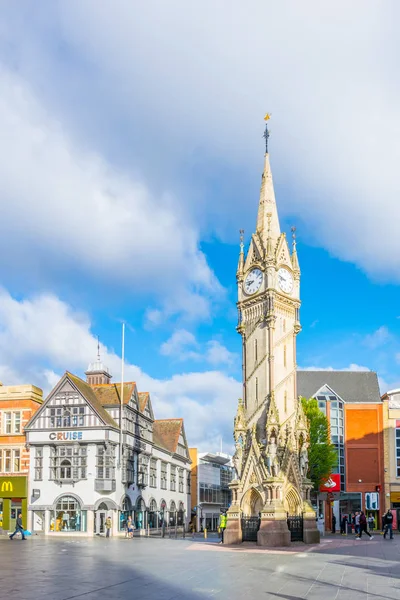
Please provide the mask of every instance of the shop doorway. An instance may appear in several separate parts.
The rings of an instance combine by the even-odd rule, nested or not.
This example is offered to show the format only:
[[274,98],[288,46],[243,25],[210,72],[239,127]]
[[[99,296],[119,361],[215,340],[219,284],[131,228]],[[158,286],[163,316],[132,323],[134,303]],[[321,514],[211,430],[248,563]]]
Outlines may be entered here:
[[95,514],[95,535],[105,535],[106,533],[107,507],[105,503],[101,503],[98,508]]
[[18,516],[19,513],[22,513],[22,504],[20,499],[16,499],[12,498],[11,501],[10,530],[14,531],[16,526],[16,520]]

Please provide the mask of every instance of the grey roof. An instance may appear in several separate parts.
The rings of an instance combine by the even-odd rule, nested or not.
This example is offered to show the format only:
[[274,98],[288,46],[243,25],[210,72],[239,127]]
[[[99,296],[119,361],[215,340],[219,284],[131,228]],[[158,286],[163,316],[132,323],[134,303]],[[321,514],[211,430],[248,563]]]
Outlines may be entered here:
[[372,402],[377,403],[381,402],[378,380],[376,372],[368,371],[303,371],[299,370],[297,373],[297,391],[298,395],[308,398],[312,397],[316,394],[318,390],[326,384],[342,398],[346,402],[356,402],[361,403]]

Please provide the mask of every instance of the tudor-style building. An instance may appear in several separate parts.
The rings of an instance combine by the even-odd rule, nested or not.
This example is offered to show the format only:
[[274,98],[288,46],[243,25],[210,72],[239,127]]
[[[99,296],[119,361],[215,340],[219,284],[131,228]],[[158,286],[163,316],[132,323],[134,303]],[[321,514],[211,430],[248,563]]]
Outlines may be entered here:
[[[257,539],[258,545],[277,546],[289,544],[291,536],[287,524],[287,514],[304,518],[303,540],[307,542],[320,541],[315,522],[315,515],[310,504],[311,482],[307,479],[308,463],[308,447],[307,424],[297,395],[296,376],[296,338],[301,329],[299,312],[300,306],[300,271],[294,238],[292,254],[285,235],[280,228],[267,145],[264,162],[256,228],[245,256],[242,238],[237,273],[239,322],[237,329],[242,338],[243,370],[243,396],[240,400],[234,426],[235,451],[234,462],[238,477],[231,485],[233,497],[229,512],[225,539],[227,543],[239,543],[248,539]],[[265,137],[267,143],[269,134],[266,126]]]
[[121,396],[121,384],[112,384],[110,372],[99,360],[89,365],[86,382],[67,371],[25,428],[27,440],[31,452],[30,479],[29,525],[33,531],[48,534],[74,533],[91,535],[104,533],[106,517],[112,517],[112,531],[114,535],[123,530],[126,519],[130,514],[139,530],[160,527],[163,523],[185,525],[190,517],[190,459],[182,419],[155,421],[149,393],[139,393],[134,382],[124,383]]

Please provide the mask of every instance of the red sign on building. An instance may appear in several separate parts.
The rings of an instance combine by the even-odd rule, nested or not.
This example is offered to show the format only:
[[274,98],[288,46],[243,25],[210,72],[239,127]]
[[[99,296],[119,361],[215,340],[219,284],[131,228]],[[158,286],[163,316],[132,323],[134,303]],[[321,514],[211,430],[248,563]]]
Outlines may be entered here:
[[340,492],[340,474],[331,474],[331,475],[324,483],[320,485],[319,491],[322,492],[326,493],[333,492]]

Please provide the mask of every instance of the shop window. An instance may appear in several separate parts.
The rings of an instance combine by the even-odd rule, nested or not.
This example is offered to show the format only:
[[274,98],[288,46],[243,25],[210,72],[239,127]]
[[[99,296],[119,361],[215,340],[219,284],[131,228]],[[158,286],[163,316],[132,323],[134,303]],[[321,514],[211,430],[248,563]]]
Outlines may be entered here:
[[111,480],[115,479],[115,448],[112,444],[106,447],[99,444],[97,447],[97,456],[96,475],[97,479],[102,479]]
[[175,467],[171,465],[170,476],[170,490],[172,491],[176,491],[176,469]]
[[4,472],[9,473],[11,472],[12,460],[12,451],[9,449],[7,449],[3,451],[4,455]]
[[184,505],[181,501],[179,504],[179,509],[177,513],[177,524],[178,526],[182,526],[184,523],[184,515],[185,511],[184,509]]
[[396,429],[395,433],[396,439],[395,437],[396,445],[396,476],[400,478],[400,420],[396,420]]
[[132,505],[130,499],[126,495],[122,503],[122,509],[119,514],[119,530],[123,532],[126,528],[126,524],[129,516],[133,517],[132,516]]
[[124,475],[124,479],[123,482],[129,485],[134,483],[135,481],[135,468],[134,455],[133,453],[129,453],[126,457],[125,455],[123,461],[124,465],[124,469],[123,471]]
[[50,522],[50,531],[61,532],[82,531],[86,531],[86,519],[87,515],[86,511],[82,511],[80,504],[76,499],[70,496],[64,496],[59,499]]
[[139,455],[138,462],[138,485],[145,486],[147,486],[148,482],[149,457],[145,455]]
[[157,509],[157,504],[155,500],[151,499],[149,506],[148,521],[149,528],[156,528],[160,526],[159,521]]
[[167,490],[167,463],[163,462],[161,464],[161,489]]
[[34,474],[35,480],[39,481],[42,480],[43,474],[43,448],[39,447],[35,447],[34,469]]
[[184,473],[183,469],[179,469],[179,492],[182,493],[184,492]]
[[13,452],[13,472],[16,473],[20,472],[21,461],[20,460],[20,449],[14,449]]
[[21,452],[19,448],[16,449],[0,448],[0,472],[9,473],[19,473],[21,470]]
[[21,434],[21,411],[8,411],[2,413],[2,424],[3,422],[2,431],[3,434]]
[[150,487],[156,488],[157,486],[157,460],[155,459],[151,459],[150,464]]
[[171,501],[169,513],[169,525],[171,526],[175,526],[176,524],[177,511],[175,502],[173,501]]
[[7,412],[3,413],[4,420],[4,424],[3,433],[10,434],[11,434],[12,430],[12,413],[10,412]]
[[87,449],[85,445],[78,445],[74,446],[59,446],[51,447],[50,455],[50,479],[57,481],[66,481],[64,480],[75,481],[81,479],[86,479],[87,455]]
[[63,408],[50,408],[50,426],[55,428],[72,427],[84,426],[85,414],[85,406],[74,406]]

